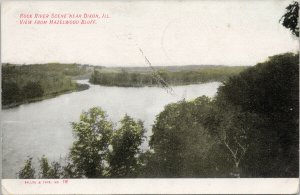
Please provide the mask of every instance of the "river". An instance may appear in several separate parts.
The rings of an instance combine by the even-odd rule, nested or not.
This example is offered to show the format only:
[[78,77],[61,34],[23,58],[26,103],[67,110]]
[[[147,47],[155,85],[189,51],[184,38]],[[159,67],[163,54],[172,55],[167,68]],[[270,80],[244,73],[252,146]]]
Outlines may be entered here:
[[[157,87],[125,88],[126,87],[110,87],[90,84],[90,88],[88,90],[61,95],[54,98],[32,103],[1,111],[1,127],[3,134],[3,159],[2,164],[3,178],[17,178],[17,173],[23,165],[28,156],[33,157],[35,164],[39,158],[45,155],[50,161],[57,160],[61,157],[65,157],[71,147],[73,140],[72,130],[70,124],[72,121],[78,121],[81,113],[94,106],[98,106],[105,110],[110,120],[116,125],[126,113],[130,116],[143,121],[147,131],[147,136],[151,135],[151,126],[153,125],[156,115],[160,113],[167,104],[178,101],[183,99],[190,100],[202,95],[211,97],[215,95],[221,83],[217,82],[212,82],[208,83],[172,87],[175,94],[170,94],[164,89]],[[88,80],[81,80],[80,83],[88,83]]]

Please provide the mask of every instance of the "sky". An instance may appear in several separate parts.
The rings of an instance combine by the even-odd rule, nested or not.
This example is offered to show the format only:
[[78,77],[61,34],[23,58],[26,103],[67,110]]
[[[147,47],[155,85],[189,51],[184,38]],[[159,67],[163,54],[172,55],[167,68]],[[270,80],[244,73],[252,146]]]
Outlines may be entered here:
[[[298,40],[292,36],[290,31],[280,24],[279,20],[284,13],[286,6],[292,1],[254,0],[235,1],[231,0],[210,1],[205,1],[71,1],[11,1],[2,3],[1,18],[1,55],[3,63],[27,64],[40,63],[74,63],[107,66],[146,66],[145,60],[140,49],[154,66],[171,65],[252,65],[267,60],[269,56],[282,53],[298,51],[299,45]],[[28,25],[20,24],[20,16],[22,14],[62,14],[66,13],[83,14],[106,14],[110,18],[102,19],[97,19],[97,24],[73,25],[38,25],[34,24]]]

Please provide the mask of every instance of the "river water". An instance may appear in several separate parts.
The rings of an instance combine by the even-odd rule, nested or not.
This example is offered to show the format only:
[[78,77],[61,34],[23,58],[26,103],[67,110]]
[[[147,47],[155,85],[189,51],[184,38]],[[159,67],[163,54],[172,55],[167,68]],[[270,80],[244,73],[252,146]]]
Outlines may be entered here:
[[[73,140],[72,130],[70,124],[72,122],[78,121],[81,113],[94,106],[98,106],[105,110],[110,120],[116,125],[126,113],[130,116],[143,121],[147,132],[147,136],[151,135],[151,126],[153,125],[156,115],[160,113],[167,104],[178,101],[183,99],[190,100],[203,95],[211,97],[215,95],[221,83],[217,82],[208,83],[173,87],[174,94],[170,94],[164,89],[157,87],[125,88],[126,87],[110,87],[90,84],[90,88],[88,90],[61,95],[54,98],[45,100],[38,102],[22,105],[18,107],[4,110],[1,113],[1,127],[3,134],[3,159],[2,164],[3,178],[17,178],[17,173],[24,164],[24,162],[29,156],[34,158],[35,163],[44,154],[50,161],[57,160],[61,157],[65,157],[71,147]],[[88,80],[81,80],[80,83],[88,83]]]

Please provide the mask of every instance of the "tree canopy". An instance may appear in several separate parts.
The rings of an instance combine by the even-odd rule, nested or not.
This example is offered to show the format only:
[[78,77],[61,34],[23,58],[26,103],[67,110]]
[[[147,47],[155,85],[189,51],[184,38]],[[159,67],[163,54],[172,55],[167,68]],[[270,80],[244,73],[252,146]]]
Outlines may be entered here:
[[[299,80],[299,54],[288,53],[279,55],[270,57],[268,61],[260,63],[236,76],[230,78],[223,86],[219,88],[216,103],[220,110],[224,110],[232,108],[238,109],[243,113],[248,114],[248,122],[245,121],[242,125],[250,125],[252,120],[256,125],[248,130],[248,137],[254,145],[249,150],[245,160],[249,163],[243,167],[248,170],[248,173],[258,177],[263,176],[269,177],[274,176],[286,176],[297,175],[298,165],[295,164],[298,158],[298,139],[299,135],[298,131],[299,119]],[[250,121],[250,116],[255,117]],[[238,123],[235,123],[236,128]],[[255,161],[252,160],[255,156]]]
[[144,135],[145,130],[141,121],[136,121],[128,115],[124,115],[126,116],[121,120],[121,127],[115,131],[114,131],[111,143],[112,150],[109,154],[108,160],[109,166],[109,173],[110,177],[134,177],[138,176],[140,170],[140,164],[138,156],[141,152],[140,147],[143,141]]
[[293,3],[292,3],[286,7],[286,12],[282,17],[280,20],[280,21],[284,27],[288,28],[292,33],[294,35],[298,37],[299,37],[299,30],[298,19],[299,9],[299,5],[298,1],[293,1]]
[[104,161],[109,151],[108,149],[110,141],[112,137],[113,129],[113,124],[108,120],[105,112],[101,108],[93,107],[88,111],[81,114],[79,122],[73,122],[72,126],[74,133],[76,139],[70,151],[70,155],[69,157],[74,166],[74,172],[77,177],[82,177],[95,178],[104,176],[104,170],[105,166]]
[[154,152],[151,158],[154,165],[151,171],[154,177],[201,177],[210,176],[210,168],[208,158],[213,143],[207,131],[203,125],[205,116],[208,112],[211,105],[210,99],[204,96],[196,99],[196,100],[189,102],[184,101],[174,104],[170,104],[165,107],[164,111],[158,115],[152,130],[153,134],[150,141],[150,145]]

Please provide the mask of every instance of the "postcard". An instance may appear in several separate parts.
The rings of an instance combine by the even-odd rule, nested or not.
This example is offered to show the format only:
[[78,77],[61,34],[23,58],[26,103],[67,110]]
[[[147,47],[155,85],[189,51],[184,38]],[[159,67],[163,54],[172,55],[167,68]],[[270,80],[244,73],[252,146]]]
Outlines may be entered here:
[[299,46],[298,1],[273,1],[269,0],[255,1],[191,1],[167,0],[151,1],[3,1],[1,5],[1,73],[2,93],[1,97],[2,165],[2,194],[186,194],[295,194],[299,192]]

